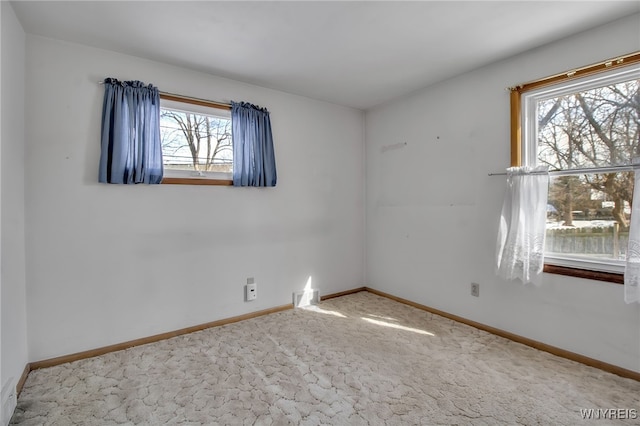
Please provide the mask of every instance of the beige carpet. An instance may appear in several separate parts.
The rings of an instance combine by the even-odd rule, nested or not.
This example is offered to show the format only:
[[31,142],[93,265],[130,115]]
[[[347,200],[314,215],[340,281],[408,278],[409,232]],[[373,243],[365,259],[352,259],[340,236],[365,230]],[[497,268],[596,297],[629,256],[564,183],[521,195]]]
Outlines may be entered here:
[[[89,359],[31,372],[21,395],[11,424],[38,425],[186,424],[193,425],[321,425],[513,425],[640,424],[640,419],[611,420],[612,408],[624,410],[616,416],[631,417],[640,409],[640,383],[544,353],[487,333],[366,292],[323,301],[316,310],[295,309]],[[601,409],[598,420],[582,420],[581,409]]]

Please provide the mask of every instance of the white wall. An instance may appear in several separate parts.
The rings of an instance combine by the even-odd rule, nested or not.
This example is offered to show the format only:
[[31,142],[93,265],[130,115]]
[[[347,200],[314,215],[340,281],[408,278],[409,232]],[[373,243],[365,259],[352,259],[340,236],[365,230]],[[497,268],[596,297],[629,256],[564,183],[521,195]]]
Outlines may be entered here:
[[[504,188],[504,178],[486,176],[509,164],[509,101],[505,87],[640,49],[637,15],[447,81],[366,113],[366,127],[358,111],[102,50],[31,36],[27,37],[26,98],[26,241],[29,360],[35,361],[168,331],[291,302],[291,292],[302,288],[310,276],[322,295],[366,285],[436,308],[640,372],[640,308],[623,304],[620,285],[545,274],[540,288],[499,281],[492,272],[497,224]],[[246,100],[271,110],[279,175],[278,187],[269,189],[181,186],[118,186],[97,184],[100,117],[103,88],[95,83],[107,76],[151,82],[165,91],[215,100]],[[242,289],[247,276],[258,281],[258,301],[243,303]],[[363,265],[364,185],[366,189],[366,270]],[[481,298],[469,296],[469,282],[481,282]],[[364,134],[366,130],[366,163],[363,159]]]
[[27,346],[25,271],[24,167],[24,108],[25,34],[10,4],[4,1],[0,3],[1,11],[1,92],[0,179],[0,232],[1,236],[0,255],[0,287],[1,337],[0,341],[1,353],[0,385],[7,390],[2,396],[2,422],[6,423],[12,412],[15,401],[15,387],[28,361]]
[[[624,305],[622,285],[545,274],[540,288],[502,281],[494,276],[494,257],[498,222],[505,185],[505,177],[489,177],[487,173],[503,171],[509,164],[509,97],[507,87],[620,55],[640,50],[640,15],[635,15],[452,79],[366,113],[366,248],[366,278],[369,286],[419,303],[632,370],[640,371],[640,306]],[[470,282],[481,283],[480,298],[470,296]]]
[[[293,291],[302,290],[309,277],[321,295],[363,286],[364,234],[364,114],[360,111],[253,86],[129,56],[29,35],[27,39],[26,110],[26,218],[29,358],[32,362],[290,303]],[[247,101],[270,109],[279,179],[277,187],[268,189],[178,185],[122,186],[97,183],[103,86],[96,84],[105,77],[140,80],[156,85],[163,91],[206,99]],[[258,285],[258,301],[243,302],[243,287],[248,277],[254,277]]]

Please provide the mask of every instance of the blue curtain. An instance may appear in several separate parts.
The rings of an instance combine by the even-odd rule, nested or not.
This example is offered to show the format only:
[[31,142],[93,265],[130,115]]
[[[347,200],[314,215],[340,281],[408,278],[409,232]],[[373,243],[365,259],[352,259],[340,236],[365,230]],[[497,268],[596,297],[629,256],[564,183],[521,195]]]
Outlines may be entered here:
[[162,181],[163,171],[162,152],[159,123],[160,111],[160,101],[158,89],[151,85],[145,86],[141,81],[120,81],[108,78],[104,80],[105,88],[102,121],[101,152],[99,171],[99,182],[119,184],[135,184],[140,183],[157,184]]
[[231,102],[231,108],[233,149],[233,186],[276,187],[277,176],[270,119],[269,113],[266,109],[244,102],[239,103]]

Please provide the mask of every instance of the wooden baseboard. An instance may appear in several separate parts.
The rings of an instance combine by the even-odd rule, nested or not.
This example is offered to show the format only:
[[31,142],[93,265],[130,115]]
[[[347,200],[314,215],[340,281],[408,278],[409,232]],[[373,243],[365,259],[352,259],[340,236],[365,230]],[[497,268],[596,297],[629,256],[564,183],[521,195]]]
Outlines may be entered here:
[[[22,387],[29,372],[37,369],[50,367],[66,363],[89,358],[141,345],[152,343],[174,337],[206,329],[257,317],[293,308],[293,304],[288,304],[277,307],[250,313],[182,329],[152,336],[133,340],[99,348],[76,353],[43,360],[30,363],[25,370],[24,379],[21,379],[21,383],[20,387]],[[321,296],[321,300],[325,300],[367,290],[364,286],[356,289]]]
[[[365,291],[450,319],[540,350],[624,377],[640,381],[640,373],[591,358],[543,343],[455,315],[380,291],[367,287],[362,287],[321,296],[321,301]],[[156,342],[178,336],[245,320],[294,308],[292,304],[280,306],[186,328],[90,350],[34,362],[27,364],[16,388],[19,396],[30,371],[37,369],[44,368],[93,357],[137,346]]]
[[207,329],[233,323],[294,308],[292,303],[280,306],[211,322],[169,332],[159,334],[99,348],[30,363],[29,367],[31,371],[37,369],[50,367],[66,363],[89,358],[133,347],[156,342],[174,337]]
[[320,297],[321,301],[327,300],[333,298],[339,297],[356,293],[363,291],[365,291],[368,289],[365,287],[359,287],[361,288],[357,288],[340,292],[330,294],[326,295]]
[[560,357],[574,361],[627,378],[640,381],[640,373],[579,354],[550,345],[493,327],[436,309],[371,288],[365,287],[366,291],[426,311],[479,329],[493,334]]
[[23,388],[29,374],[31,370],[31,364],[27,363],[19,380],[16,386],[16,393],[18,397],[22,391]]

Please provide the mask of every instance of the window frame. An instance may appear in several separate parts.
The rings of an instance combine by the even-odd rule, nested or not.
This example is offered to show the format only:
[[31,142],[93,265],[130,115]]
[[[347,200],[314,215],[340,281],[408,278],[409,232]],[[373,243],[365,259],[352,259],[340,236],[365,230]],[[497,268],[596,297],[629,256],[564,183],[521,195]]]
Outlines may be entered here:
[[[171,173],[175,176],[163,177],[161,184],[196,185],[232,186],[233,185],[232,173],[214,172],[204,176],[199,176],[187,175],[191,172],[182,173],[175,170]],[[159,95],[161,100],[160,105],[161,109],[163,100],[176,103],[190,105],[194,105],[208,108],[212,108],[231,111],[231,105],[223,103],[208,100],[161,92]]]
[[[510,92],[511,152],[511,167],[518,167],[524,165],[528,154],[525,150],[524,138],[531,135],[525,125],[526,118],[524,104],[530,96],[526,96],[546,88],[550,91],[562,87],[572,86],[580,83],[590,77],[598,81],[600,75],[605,80],[607,75],[617,69],[628,67],[640,63],[640,52],[636,52],[587,66],[508,88]],[[582,259],[573,259],[569,256],[559,256],[546,259],[543,272],[604,281],[623,285],[624,272],[614,272],[613,270],[620,267],[601,267],[607,262],[592,262]]]

